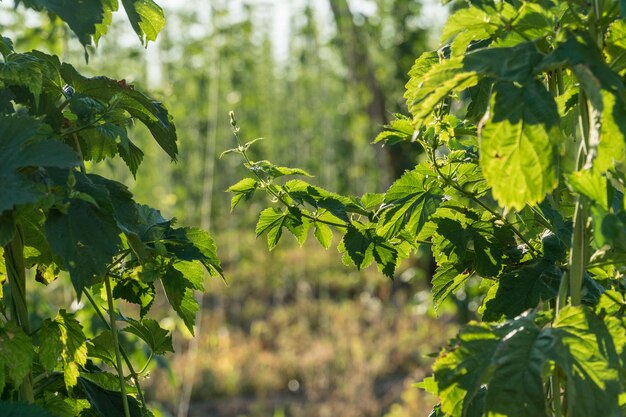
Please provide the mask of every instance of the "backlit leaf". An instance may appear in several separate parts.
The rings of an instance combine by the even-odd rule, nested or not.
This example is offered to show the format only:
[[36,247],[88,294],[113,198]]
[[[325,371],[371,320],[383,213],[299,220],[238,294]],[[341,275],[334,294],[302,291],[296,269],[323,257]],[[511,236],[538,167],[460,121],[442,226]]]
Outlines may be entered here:
[[[480,132],[482,142],[480,163],[494,196],[501,205],[521,210],[526,204],[534,204],[539,202],[557,185],[556,151],[553,143],[560,135],[558,127],[559,119],[555,102],[544,87],[539,82],[531,82],[521,87],[511,83],[497,83],[494,88],[495,92],[489,119]],[[530,107],[525,103],[534,103]]]
[[142,44],[151,41],[155,41],[158,35],[165,25],[165,19],[163,11],[161,7],[151,0],[122,0],[123,5],[132,26],[134,30],[141,40]]
[[78,92],[86,96],[108,102],[115,97],[118,107],[126,111],[133,117],[142,122],[150,131],[155,140],[170,157],[175,161],[178,151],[176,130],[171,116],[162,104],[147,96],[122,80],[118,81],[105,77],[98,77],[88,78],[81,75],[70,65],[64,63],[61,68],[62,78]]
[[32,339],[13,321],[9,321],[0,325],[0,348],[3,352],[0,356],[0,393],[4,388],[7,381],[12,383],[16,387],[22,384],[24,378],[30,373],[34,355]]
[[483,319],[487,321],[498,321],[501,317],[512,318],[529,309],[537,307],[540,302],[551,300],[556,297],[563,272],[551,262],[543,259],[522,266],[517,269],[504,273],[499,277],[497,291],[494,298],[488,300],[486,304]]
[[167,352],[174,352],[171,333],[168,330],[162,329],[157,321],[150,319],[145,319],[140,322],[126,317],[125,321],[130,325],[122,330],[126,332],[131,333],[137,336],[145,342],[155,354],[163,355]]

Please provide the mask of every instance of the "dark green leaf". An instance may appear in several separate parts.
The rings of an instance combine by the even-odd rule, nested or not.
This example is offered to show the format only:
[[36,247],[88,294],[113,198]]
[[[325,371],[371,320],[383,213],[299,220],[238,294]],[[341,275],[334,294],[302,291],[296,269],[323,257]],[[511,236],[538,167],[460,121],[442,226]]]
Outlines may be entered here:
[[32,404],[0,401],[0,414],[4,417],[58,417],[57,415],[50,412],[50,411],[38,404]]
[[148,313],[155,299],[155,290],[154,285],[150,283],[146,283],[136,279],[127,278],[123,280],[117,281],[113,291],[113,297],[117,299],[122,299],[140,306],[140,317],[144,317]]
[[37,58],[28,54],[11,54],[6,58],[5,62],[0,62],[0,80],[4,84],[24,87],[30,91],[35,99],[35,103],[39,102],[40,96],[43,86],[43,75],[41,66]]
[[168,330],[162,329],[157,321],[150,319],[145,319],[140,322],[126,317],[125,321],[130,325],[122,330],[136,335],[148,345],[153,353],[161,355],[167,352],[174,352],[171,333]]
[[46,221],[45,228],[47,237],[52,251],[63,260],[64,268],[69,271],[72,282],[79,298],[83,289],[93,284],[95,277],[102,277],[106,272],[107,267],[114,255],[118,253],[121,242],[119,235],[120,231],[113,216],[89,203],[76,199],[71,201],[66,215],[56,210],[51,210]]
[[350,226],[343,238],[339,247],[340,252],[344,254],[343,259],[346,264],[353,264],[359,269],[366,268],[375,260],[379,271],[390,278],[394,278],[394,274],[399,258],[399,252],[398,248],[377,235],[375,229]]
[[507,48],[492,48],[482,49],[465,55],[463,60],[464,70],[476,72],[495,80],[526,83],[531,80],[535,73],[535,67],[542,60],[543,56],[538,52],[537,48],[533,42],[524,42],[513,47]]
[[84,0],[78,3],[71,0],[26,0],[26,4],[39,9],[43,8],[50,12],[54,13],[67,23],[83,45],[87,45],[91,44],[92,37],[99,37],[98,27],[101,31],[106,30],[101,24],[105,21],[107,13],[111,13],[110,5],[114,3],[97,0]]
[[150,41],[155,41],[159,33],[163,28],[165,24],[165,18],[162,9],[153,0],[122,0],[122,3],[133,28],[136,33],[139,37],[142,43],[146,44]]
[[553,335],[555,342],[550,345],[552,358],[567,375],[566,394],[569,398],[576,398],[576,401],[568,401],[567,415],[571,417],[604,416],[617,416],[621,414],[618,399],[619,394],[624,392],[620,384],[620,374],[623,370],[618,358],[614,341],[605,324],[600,318],[586,308],[568,306],[563,308],[554,323],[553,328],[544,330]]
[[463,265],[456,265],[451,263],[438,266],[437,270],[432,279],[432,285],[433,301],[436,307],[452,293],[459,289],[467,280],[471,274],[471,270]]
[[73,167],[79,164],[77,156],[73,150],[59,141],[44,138],[49,135],[46,131],[45,126],[35,119],[27,117],[4,116],[0,115],[0,152],[3,158],[0,168],[0,181],[3,185],[0,189],[0,213],[21,204],[32,203],[38,200],[42,195],[33,182],[21,172],[17,172],[20,168],[41,166],[46,167]]
[[505,273],[499,277],[497,292],[494,297],[488,300],[486,304],[483,319],[487,321],[498,321],[501,317],[512,318],[517,316],[526,310],[536,308],[540,302],[547,301],[556,297],[562,276],[562,271],[550,261],[544,259],[540,259],[524,265],[514,270]]
[[10,212],[0,213],[0,247],[5,245],[13,238],[15,231],[15,223],[13,213]]
[[[107,390],[83,377],[78,378],[78,384],[84,392],[92,407],[98,411],[102,416],[111,417],[125,417],[122,402],[121,392]],[[131,417],[142,417],[141,410],[137,401],[131,396],[127,396]]]
[[176,143],[177,139],[176,130],[171,117],[162,104],[154,100],[122,81],[118,81],[105,77],[86,78],[81,75],[71,66],[64,63],[61,68],[61,73],[65,81],[77,91],[86,96],[108,102],[115,97],[118,107],[126,111],[133,117],[141,121],[150,131],[157,142],[166,153],[175,161],[178,152]]
[[14,52],[13,45],[13,44],[10,38],[4,37],[0,34],[0,54],[2,54],[5,58],[10,54]]
[[4,389],[7,379],[16,387],[22,384],[23,380],[30,372],[33,361],[34,353],[32,340],[14,321],[10,321],[0,326],[0,348],[3,352],[0,356],[0,393]]
[[167,242],[166,246],[167,250],[181,260],[190,261],[200,261],[211,275],[222,275],[222,271],[219,259],[217,256],[217,248],[213,239],[209,233],[201,229],[190,227],[172,229],[166,236]]
[[195,300],[193,291],[190,287],[191,285],[185,278],[182,272],[171,266],[162,278],[162,282],[166,295],[171,306],[181,318],[192,335],[194,334],[194,326],[197,312],[199,307],[197,301]]
[[517,320],[514,327],[501,340],[491,360],[494,365],[494,370],[489,382],[486,400],[486,408],[491,412],[497,413],[511,417],[526,417],[530,416],[543,417],[549,417],[542,375],[545,364],[547,360],[546,350],[553,341],[550,337],[541,332],[540,328],[536,326],[532,315]]

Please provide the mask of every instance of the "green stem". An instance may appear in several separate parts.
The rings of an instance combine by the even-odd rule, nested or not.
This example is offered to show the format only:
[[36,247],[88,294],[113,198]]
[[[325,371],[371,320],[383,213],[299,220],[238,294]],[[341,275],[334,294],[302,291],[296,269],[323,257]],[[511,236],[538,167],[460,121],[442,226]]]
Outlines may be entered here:
[[586,223],[588,215],[587,205],[582,196],[578,198],[575,210],[572,243],[572,248],[570,252],[570,273],[570,285],[571,301],[572,305],[577,306],[581,304],[582,281],[586,267]]
[[[587,221],[589,214],[588,204],[584,196],[578,196],[576,200],[575,208],[572,240],[569,263],[569,283],[572,305],[576,306],[581,304],[582,296],[582,283],[587,264]],[[585,92],[581,90],[579,94],[579,105],[580,109],[579,120],[579,126],[581,130],[581,141],[576,163],[577,169],[581,169],[585,163],[589,152],[591,129],[594,128],[590,122],[590,106]]]
[[[122,356],[134,382],[137,389],[137,393],[144,409],[147,409],[147,406],[140,383],[139,378],[139,374],[135,370],[130,359],[121,345],[118,344]],[[111,330],[111,327],[109,323],[99,307],[91,295],[87,290],[82,291],[86,296],[98,316],[108,330]]]
[[[242,144],[241,138],[239,134],[240,130],[236,123],[234,116],[231,111],[231,123],[233,134],[235,137],[241,153],[246,163],[251,166],[254,164],[248,156],[244,146]],[[282,198],[282,196],[277,193],[265,179],[260,176],[258,172],[254,170],[250,170],[264,186],[264,189],[268,192],[281,203],[287,207],[293,207],[289,203]],[[313,216],[309,215],[305,213],[301,213],[302,216],[314,221],[338,228],[345,228],[348,226],[345,224],[322,220]]]
[[556,305],[556,314],[558,315],[561,310],[567,303],[567,299],[569,287],[569,280],[567,272],[563,272],[561,279],[557,296]]
[[560,377],[558,367],[555,366],[554,372],[550,380],[552,399],[552,406],[554,413],[554,417],[563,417],[561,399],[561,392],[560,394],[561,388]]
[[130,413],[126,391],[125,379],[124,376],[122,362],[122,357],[119,344],[118,333],[115,318],[115,313],[111,288],[110,279],[106,274],[104,280],[107,297],[109,312],[109,316],[111,332],[113,336],[115,347],[117,370],[120,383],[120,387],[124,412],[125,417],[130,417]]
[[[26,285],[24,255],[23,256],[24,247],[22,231],[18,225],[15,229],[13,238],[4,248],[4,256],[10,290],[10,300],[12,317],[26,334],[30,334],[30,329],[29,318],[26,300]],[[34,402],[34,395],[33,388],[32,375],[30,372],[24,379],[20,385],[19,390],[19,400],[31,403]]]

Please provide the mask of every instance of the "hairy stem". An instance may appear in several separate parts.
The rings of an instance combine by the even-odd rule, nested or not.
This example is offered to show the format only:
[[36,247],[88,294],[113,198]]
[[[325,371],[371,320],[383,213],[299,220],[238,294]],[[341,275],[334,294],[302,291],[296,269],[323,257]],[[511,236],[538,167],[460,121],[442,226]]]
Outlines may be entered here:
[[122,359],[119,343],[117,325],[116,327],[115,313],[111,288],[110,279],[108,275],[105,275],[104,280],[107,297],[109,312],[109,316],[111,332],[113,336],[115,347],[117,370],[120,383],[120,388],[124,413],[125,417],[130,417],[130,413],[123,370]]
[[[118,344],[121,354],[134,382],[137,389],[137,393],[144,409],[147,409],[147,406],[140,383],[139,378],[139,374],[135,370],[130,359],[123,348]],[[111,325],[107,320],[104,314],[91,295],[86,289],[83,292],[89,301],[97,315],[103,323],[108,330],[111,330]]]
[[[26,299],[26,285],[24,255],[23,256],[24,247],[23,238],[21,229],[18,225],[15,229],[13,238],[4,248],[4,255],[10,290],[10,300],[12,317],[26,334],[30,334],[30,329],[29,318]],[[34,399],[32,376],[30,372],[22,382],[19,388],[19,397],[21,401],[32,403]]]

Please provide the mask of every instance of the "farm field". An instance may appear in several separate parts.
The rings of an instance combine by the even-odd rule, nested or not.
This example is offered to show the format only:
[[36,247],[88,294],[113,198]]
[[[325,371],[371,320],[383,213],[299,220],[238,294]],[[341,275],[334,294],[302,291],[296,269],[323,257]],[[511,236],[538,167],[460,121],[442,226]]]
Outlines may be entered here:
[[446,0],[440,5],[428,0],[221,0],[177,2],[169,0],[14,0],[0,5],[0,417],[409,417],[626,417],[626,2],[615,0]]

